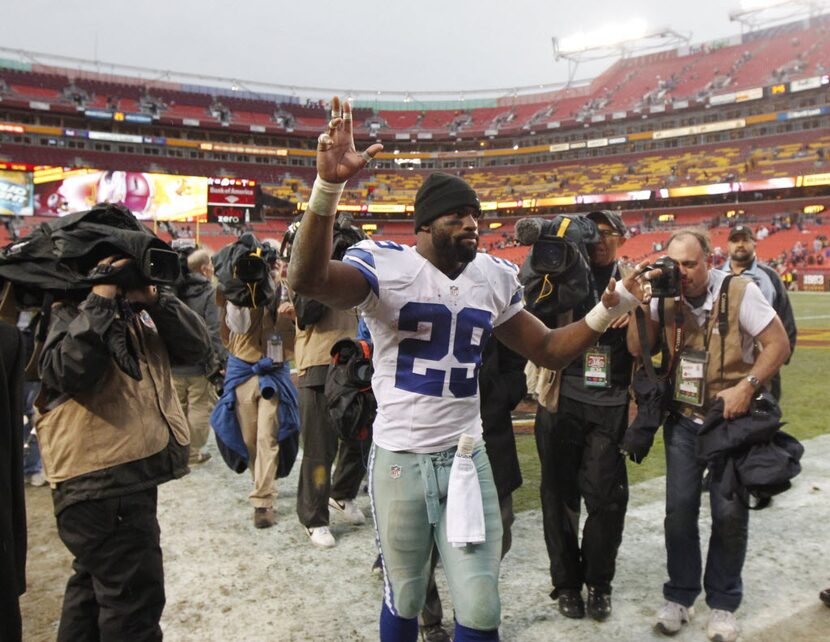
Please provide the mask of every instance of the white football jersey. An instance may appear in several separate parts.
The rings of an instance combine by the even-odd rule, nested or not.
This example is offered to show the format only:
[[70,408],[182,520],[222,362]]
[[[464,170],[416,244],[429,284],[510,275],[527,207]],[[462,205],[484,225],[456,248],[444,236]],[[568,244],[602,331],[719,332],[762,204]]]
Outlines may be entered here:
[[370,294],[359,306],[371,334],[374,345],[372,387],[378,402],[378,412],[373,429],[374,441],[386,450],[425,453],[440,451],[456,445],[461,434],[481,435],[478,376],[483,348],[493,329],[522,310],[522,288],[517,279],[518,267],[508,261],[479,253],[455,279],[450,279],[411,247],[387,241],[368,241],[358,243],[347,251],[343,262],[359,269],[370,285]]

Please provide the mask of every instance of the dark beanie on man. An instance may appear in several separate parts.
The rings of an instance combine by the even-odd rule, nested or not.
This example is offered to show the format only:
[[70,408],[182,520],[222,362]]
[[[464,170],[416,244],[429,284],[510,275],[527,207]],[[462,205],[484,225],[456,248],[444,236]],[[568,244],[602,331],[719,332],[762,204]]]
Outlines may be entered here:
[[437,172],[431,174],[426,178],[416,194],[414,216],[415,232],[417,233],[422,226],[428,224],[437,218],[445,214],[457,211],[465,207],[471,207],[480,211],[480,203],[476,193],[469,184],[462,179],[445,173]]

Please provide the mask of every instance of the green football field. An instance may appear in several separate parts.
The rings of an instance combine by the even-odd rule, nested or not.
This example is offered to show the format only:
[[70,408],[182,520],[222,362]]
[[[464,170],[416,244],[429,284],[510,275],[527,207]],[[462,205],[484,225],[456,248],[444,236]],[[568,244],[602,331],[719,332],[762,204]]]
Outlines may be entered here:
[[[783,396],[782,403],[786,431],[801,440],[830,432],[830,422],[822,409],[830,394],[830,293],[795,292],[790,295],[796,318],[799,334],[798,343],[790,363],[783,368],[782,379]],[[539,492],[540,469],[533,434],[517,434],[516,438],[524,484],[514,495],[514,511],[519,512],[540,507]],[[629,462],[629,480],[633,484],[665,473],[662,432],[658,432],[653,448],[644,462],[638,465]]]

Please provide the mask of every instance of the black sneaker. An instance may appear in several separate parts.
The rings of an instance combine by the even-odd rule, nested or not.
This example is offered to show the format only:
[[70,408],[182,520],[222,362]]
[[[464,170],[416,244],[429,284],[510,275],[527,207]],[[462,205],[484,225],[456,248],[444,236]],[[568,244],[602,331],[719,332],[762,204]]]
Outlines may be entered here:
[[421,640],[424,642],[451,642],[451,638],[447,631],[443,627],[441,623],[420,627]]
[[819,595],[819,597],[822,602],[829,607],[830,607],[830,588],[823,590]]
[[612,609],[611,597],[610,593],[602,590],[598,588],[589,586],[587,594],[587,612],[589,616],[596,621],[604,621],[610,616]]
[[558,594],[558,609],[563,615],[569,618],[580,619],[585,617],[585,604],[580,591],[575,589],[562,589],[555,592]]

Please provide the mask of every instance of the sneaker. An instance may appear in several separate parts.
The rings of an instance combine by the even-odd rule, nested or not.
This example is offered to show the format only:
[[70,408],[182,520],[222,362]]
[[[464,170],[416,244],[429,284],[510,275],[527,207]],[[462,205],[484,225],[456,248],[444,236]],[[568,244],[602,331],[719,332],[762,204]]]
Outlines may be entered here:
[[579,619],[584,618],[585,614],[585,604],[581,595],[581,591],[573,589],[563,589],[557,591],[558,595],[558,608],[561,613],[568,618]]
[[31,486],[36,487],[40,487],[44,486],[47,482],[46,478],[42,472],[38,472],[31,475],[25,476],[25,482]]
[[588,586],[587,599],[587,612],[589,616],[596,621],[604,621],[610,616],[612,609],[611,597],[610,592],[602,590],[596,587]]
[[378,554],[375,561],[372,566],[371,573],[376,576],[381,577],[383,576],[383,567],[382,558],[380,554]]
[[655,629],[659,632],[665,635],[674,635],[679,632],[683,624],[689,623],[692,612],[686,607],[674,602],[667,601],[658,613],[655,625]]
[[206,462],[211,459],[212,455],[208,452],[201,451],[190,456],[189,460],[189,464],[202,464]]
[[322,548],[330,548],[336,546],[336,541],[330,531],[329,526],[318,526],[320,527],[306,528],[306,532],[310,538],[311,542],[315,545]]
[[716,609],[712,609],[707,627],[707,637],[713,642],[735,642],[739,635],[740,629],[733,613],[725,610]]
[[420,627],[420,634],[422,642],[451,642],[451,638],[447,631],[443,627],[441,623]]
[[257,507],[254,511],[254,526],[259,529],[268,528],[274,525],[275,519],[273,508],[269,507]]
[[359,508],[354,500],[347,499],[340,501],[330,497],[328,504],[330,508],[343,515],[347,522],[353,525],[361,525],[365,523],[366,519],[364,514]]
[[830,588],[823,590],[819,595],[820,600],[827,606],[830,607]]

